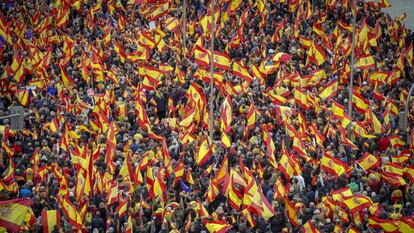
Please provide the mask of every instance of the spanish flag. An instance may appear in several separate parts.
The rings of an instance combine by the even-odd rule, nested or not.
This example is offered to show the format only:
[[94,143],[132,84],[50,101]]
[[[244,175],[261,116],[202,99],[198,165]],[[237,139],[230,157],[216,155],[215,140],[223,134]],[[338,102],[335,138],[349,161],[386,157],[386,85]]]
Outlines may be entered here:
[[373,216],[369,216],[368,219],[369,228],[370,227],[376,229],[381,229],[385,232],[396,232],[398,229],[398,222],[390,219],[381,219],[377,217]]
[[232,70],[233,74],[243,79],[249,83],[252,81],[252,78],[250,74],[247,69],[238,62],[236,61],[232,63]]
[[394,187],[398,187],[403,186],[407,184],[405,180],[402,176],[391,173],[385,172],[386,171],[381,171],[382,178],[389,184]]
[[43,232],[46,233],[52,233],[56,225],[57,230],[61,228],[60,216],[60,212],[56,210],[43,210],[41,214],[41,218],[43,227]]
[[128,215],[127,226],[125,230],[125,233],[131,233],[135,232],[133,230],[132,215]]
[[75,81],[70,77],[62,66],[60,66],[61,71],[61,75],[62,81],[67,90],[70,90],[70,85],[75,85]]
[[107,205],[110,205],[116,202],[118,197],[117,195],[118,193],[118,183],[116,182],[112,182],[109,187],[109,189],[106,197],[107,199]]
[[385,132],[385,128],[383,127],[381,123],[370,108],[368,108],[365,116],[367,121],[367,122],[371,124],[372,131],[377,134],[381,134]]
[[65,26],[69,20],[70,10],[69,6],[66,4],[64,4],[64,5],[58,8],[54,8],[57,9],[56,16],[55,14],[56,19],[55,24],[57,28],[61,28]]
[[375,62],[374,58],[370,55],[365,55],[361,57],[360,58],[356,63],[356,66],[360,69],[362,70],[367,69],[374,67],[375,67]]
[[324,141],[325,143],[326,138],[319,130],[314,122],[313,124],[312,122],[310,129],[311,134],[313,135],[316,140],[317,143],[321,146],[323,146]]
[[212,220],[208,221],[204,219],[202,221],[205,226],[210,233],[224,233],[232,229],[232,227],[229,223],[228,225],[225,220]]
[[204,137],[200,143],[199,147],[196,154],[196,161],[199,167],[200,166],[201,166],[210,159],[210,157],[212,150],[212,145],[209,140],[211,140],[207,137]]
[[174,188],[176,184],[184,175],[184,164],[183,162],[179,160],[177,165],[176,166],[174,170],[175,177],[173,183]]
[[79,214],[76,208],[71,202],[67,196],[62,198],[63,197],[58,196],[56,199],[60,206],[67,220],[74,228],[75,229],[82,229],[83,227],[81,216]]
[[291,224],[295,227],[299,226],[298,225],[298,219],[297,219],[295,207],[291,201],[286,197],[285,196],[285,201],[286,213],[289,220]]
[[105,32],[103,40],[105,46],[109,46],[109,44],[111,40],[111,27],[109,23],[107,23],[107,25],[105,27]]
[[345,173],[348,169],[348,165],[344,162],[340,160],[330,156],[329,154],[325,153],[324,154],[321,160],[321,162],[322,169],[323,169],[332,174],[338,177]]
[[360,194],[355,194],[355,195],[348,197],[345,198],[343,202],[344,205],[349,209],[351,214],[357,213],[361,211],[366,208],[368,208],[373,204],[372,200],[368,197],[364,195]]
[[336,201],[342,201],[345,199],[343,198],[349,197],[353,195],[352,192],[349,187],[346,187],[344,188],[332,191],[331,194],[333,200]]
[[365,171],[369,171],[372,168],[374,168],[380,165],[381,160],[376,157],[376,156],[371,154],[367,152],[365,152],[363,157],[358,160],[357,162]]
[[231,145],[231,141],[227,134],[223,131],[222,132],[221,143],[224,148],[229,148]]
[[296,88],[294,91],[294,95],[295,103],[299,105],[303,108],[305,109],[309,109],[308,99],[306,93],[302,92],[304,91],[299,88]]
[[301,231],[303,233],[318,233],[320,232],[319,229],[317,229],[311,221],[308,221],[302,226]]
[[406,168],[405,166],[404,176],[409,178],[413,183],[414,179],[414,166],[407,166]]
[[291,58],[291,55],[290,55],[286,53],[280,52],[276,54],[272,57],[272,61],[278,64],[280,63],[284,63],[288,62]]
[[227,71],[230,71],[231,58],[226,54],[216,51],[214,51],[213,62],[214,66]]
[[49,126],[48,124],[51,133],[54,133],[58,131],[59,129],[59,124],[57,119],[55,117],[49,124],[48,122]]
[[119,202],[117,207],[116,209],[116,213],[118,213],[119,217],[120,218],[121,218],[126,215],[128,208],[129,201],[128,198],[125,198],[125,200]]
[[215,182],[210,180],[210,184],[207,190],[205,196],[206,194],[206,199],[207,203],[211,203],[215,199],[219,192],[219,188],[218,187],[215,183]]
[[27,214],[30,210],[30,207],[32,203],[30,199],[22,198],[20,199],[15,199],[4,201],[0,201],[0,209],[2,210],[2,214],[0,214],[0,227],[4,227],[5,228],[10,232],[19,232],[19,228],[23,223]]
[[406,217],[401,218],[399,223],[398,228],[399,232],[404,233],[410,233],[414,231],[414,221],[413,217],[408,216]]
[[164,175],[162,174],[162,170],[160,170],[159,169],[158,174],[154,182],[153,187],[152,187],[155,198],[157,196],[162,196],[165,191],[166,191],[166,188],[164,179]]
[[336,96],[336,94],[338,87],[338,80],[336,79],[327,84],[327,86],[319,93],[319,97],[323,100],[328,100],[334,96]]
[[388,162],[383,166],[383,170],[386,172],[392,174],[390,175],[402,176],[405,170],[406,169],[397,164]]
[[249,223],[250,227],[252,227],[253,228],[256,224],[253,217],[252,216],[250,212],[246,207],[245,209],[243,209],[241,213],[242,213],[242,214],[245,218],[248,223]]
[[216,173],[213,182],[214,182],[218,185],[219,184],[226,180],[229,176],[228,167],[228,160],[226,156],[225,156],[219,169]]
[[393,148],[397,148],[405,146],[405,141],[403,141],[400,137],[400,135],[396,134],[398,135],[394,135],[390,137],[390,141]]
[[28,106],[28,105],[30,102],[30,94],[28,90],[22,89],[20,89],[16,91],[15,94],[19,102],[22,106]]
[[148,15],[146,16],[148,20],[150,20],[154,21],[158,19],[167,14],[170,10],[170,8],[169,1],[165,1],[165,3],[162,3],[158,5],[150,10]]
[[353,106],[359,113],[364,114],[365,114],[365,112],[369,107],[370,103],[364,97],[358,93],[356,89],[353,90],[352,99],[352,104]]
[[250,105],[246,116],[247,120],[247,125],[248,129],[253,129],[255,127],[256,119],[256,108],[253,102],[253,100]]
[[317,44],[313,41],[310,48],[308,52],[308,58],[307,63],[308,65],[309,61],[319,66],[328,61],[328,58],[323,48],[318,44]]
[[280,176],[279,176],[275,184],[274,189],[275,190],[274,195],[274,199],[278,198],[281,199],[285,197],[287,193],[287,189],[284,185]]
[[204,48],[198,45],[196,45],[194,51],[194,62],[197,64],[202,67],[208,67],[208,66],[210,63],[210,53]]
[[166,19],[162,22],[165,24],[165,29],[167,29],[167,30],[172,32],[176,31],[176,30],[179,26],[179,22],[177,18],[173,17],[170,17]]

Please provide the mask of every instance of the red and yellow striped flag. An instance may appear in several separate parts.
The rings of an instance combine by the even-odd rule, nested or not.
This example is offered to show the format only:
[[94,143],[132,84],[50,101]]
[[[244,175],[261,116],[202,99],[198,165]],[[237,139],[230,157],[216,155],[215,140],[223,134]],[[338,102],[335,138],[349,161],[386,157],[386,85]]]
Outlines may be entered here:
[[26,216],[30,209],[32,202],[30,199],[22,198],[20,199],[15,199],[4,201],[0,201],[0,209],[2,210],[2,214],[0,216],[0,227],[4,227],[5,228],[10,232],[19,232],[20,227],[25,219]]
[[368,219],[368,224],[370,228],[378,229],[382,229],[385,232],[396,232],[398,229],[398,222],[390,219],[381,219],[377,217],[373,216],[369,216]]
[[308,52],[308,56],[307,65],[309,61],[319,66],[328,61],[328,57],[325,52],[323,48],[318,44],[317,44],[313,41],[310,48]]
[[224,70],[230,71],[231,58],[226,54],[216,51],[214,51],[213,62],[214,66]]
[[368,208],[373,204],[372,200],[368,197],[364,195],[360,194],[355,194],[355,195],[348,197],[347,197],[344,199],[343,204],[349,209],[351,214],[353,214],[361,211],[366,208]]
[[243,79],[249,83],[252,81],[252,78],[250,74],[246,68],[239,62],[236,61],[232,63],[232,70],[233,74]]
[[52,233],[55,228],[55,225],[59,230],[61,227],[60,216],[60,212],[56,210],[43,210],[41,216],[43,228],[43,232],[48,233]]
[[327,84],[327,86],[319,93],[319,97],[323,100],[328,100],[334,96],[336,96],[337,91],[338,87],[338,80],[336,79]]
[[285,196],[286,213],[289,220],[291,224],[295,227],[299,226],[298,225],[298,220],[296,214],[295,207],[291,201],[286,197]]
[[70,90],[70,85],[75,85],[75,81],[70,77],[62,66],[60,66],[61,71],[61,75],[62,81],[67,90]]
[[353,90],[352,99],[352,104],[353,106],[359,113],[364,114],[365,114],[365,112],[368,108],[370,103],[364,97],[358,93],[356,89]]
[[318,233],[320,232],[311,221],[307,221],[303,226],[301,229],[301,232],[304,233]]
[[213,145],[209,142],[209,138],[208,137],[204,137],[201,142],[197,151],[196,157],[196,161],[199,167],[200,166],[201,166],[210,159],[210,156],[212,151],[212,147]]
[[253,100],[250,105],[246,116],[247,120],[247,125],[248,129],[253,129],[255,127],[256,119],[256,108],[253,102]]
[[225,220],[212,220],[208,221],[204,219],[202,221],[205,226],[210,233],[224,233],[232,229],[232,225],[228,224],[227,224]]
[[202,67],[208,67],[208,66],[210,63],[210,53],[204,48],[198,45],[196,45],[194,51],[194,63],[195,63]]
[[81,216],[79,214],[76,207],[73,205],[67,196],[62,198],[63,197],[58,196],[56,199],[60,206],[67,220],[74,228],[75,229],[82,229],[83,227]]
[[325,153],[322,158],[321,160],[321,164],[322,168],[323,169],[332,174],[338,177],[345,173],[348,169],[348,165],[344,162],[329,155],[330,154]]
[[380,159],[379,159],[374,155],[371,154],[367,152],[365,152],[363,157],[361,158],[357,161],[360,166],[366,171],[368,171],[372,168],[374,168],[380,165]]

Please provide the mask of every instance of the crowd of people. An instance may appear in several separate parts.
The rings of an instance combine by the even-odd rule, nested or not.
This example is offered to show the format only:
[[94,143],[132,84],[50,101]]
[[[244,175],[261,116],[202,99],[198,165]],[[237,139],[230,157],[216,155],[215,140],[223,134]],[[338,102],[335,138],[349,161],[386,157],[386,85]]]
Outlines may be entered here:
[[[0,116],[10,115],[14,106],[24,106],[24,128],[19,130],[11,127],[12,118],[0,118],[1,155],[0,160],[0,201],[31,199],[30,209],[15,230],[0,220],[0,225],[9,231],[52,232],[405,232],[414,232],[414,147],[414,106],[406,100],[414,80],[413,32],[403,24],[405,15],[393,18],[382,9],[390,6],[387,1],[363,1],[331,0],[324,1],[286,0],[231,0],[215,1],[215,8],[211,9],[211,1],[201,0],[124,1],[120,0],[8,0],[0,2],[0,72]],[[407,124],[402,124],[403,112],[408,103]],[[355,30],[352,25],[354,13],[356,17]],[[212,60],[214,75],[209,74]],[[210,51],[214,35],[214,52]],[[351,67],[352,57],[356,66]]]

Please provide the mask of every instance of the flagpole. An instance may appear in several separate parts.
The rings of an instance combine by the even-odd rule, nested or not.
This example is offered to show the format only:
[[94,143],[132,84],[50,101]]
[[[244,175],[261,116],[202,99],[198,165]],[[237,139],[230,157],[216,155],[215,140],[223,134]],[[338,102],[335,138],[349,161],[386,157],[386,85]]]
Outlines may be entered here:
[[[406,104],[404,110],[404,115],[403,128],[404,126],[403,132],[407,133],[406,134],[406,145],[408,144],[409,146],[410,142],[410,132],[407,131],[408,121],[408,113],[409,109],[408,109],[410,104],[411,96],[414,90],[414,83],[413,83],[410,89],[406,100]],[[410,76],[409,72],[408,75]]]
[[184,16],[183,23],[183,49],[185,52],[186,44],[186,25],[187,17],[186,4],[186,0],[183,0],[183,18]]
[[[354,57],[355,43],[356,25],[356,21],[357,3],[356,5],[357,0],[354,0],[353,8],[354,8],[352,24],[353,25],[352,32],[352,39],[351,58],[351,68],[349,89],[348,110],[348,114],[351,118],[352,120],[352,99],[353,89],[354,69]],[[352,12],[352,8],[351,6],[351,10]],[[348,133],[349,134],[350,130]]]
[[213,65],[214,57],[214,32],[215,28],[214,11],[214,1],[216,0],[212,0],[211,7],[211,17],[212,21],[211,34],[211,51],[210,70],[210,96],[209,101],[210,121],[209,134],[211,142],[213,139],[213,120],[214,118],[213,112],[214,105],[213,107],[213,102],[214,74],[214,63]]

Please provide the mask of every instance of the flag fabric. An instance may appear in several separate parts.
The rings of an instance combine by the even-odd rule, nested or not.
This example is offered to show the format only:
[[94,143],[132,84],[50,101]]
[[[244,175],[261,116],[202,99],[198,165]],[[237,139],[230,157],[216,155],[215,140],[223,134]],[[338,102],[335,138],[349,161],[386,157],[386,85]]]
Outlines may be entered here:
[[381,160],[374,155],[367,152],[365,152],[362,158],[361,158],[357,161],[360,166],[366,171],[368,171],[372,168],[378,167],[380,164]]
[[231,141],[228,135],[223,131],[222,132],[221,143],[224,148],[229,148],[231,145]]
[[67,90],[68,90],[72,89],[70,87],[71,85],[75,85],[75,81],[70,77],[62,66],[60,66],[61,74],[62,81]]
[[320,232],[311,221],[308,221],[302,226],[301,231],[303,233],[318,233]]
[[322,156],[321,163],[322,169],[338,177],[345,173],[348,169],[348,165],[344,162],[340,160],[333,157],[326,153],[324,153],[323,158]]
[[220,128],[222,132],[229,132],[231,129],[231,123],[233,119],[233,114],[232,99],[230,95],[226,95],[228,96],[224,99],[223,103],[220,108],[221,116],[221,126]]
[[323,100],[328,100],[337,94],[336,93],[336,92],[338,88],[338,80],[336,79],[327,84],[326,87],[319,93],[319,97]]
[[120,201],[118,204],[117,208],[116,209],[116,213],[118,213],[119,217],[120,218],[121,218],[127,214],[128,206],[129,202],[128,198],[124,198],[126,199]]
[[328,61],[328,57],[325,52],[321,45],[318,44],[313,41],[309,50],[308,51],[308,60],[314,64],[319,66]]
[[107,205],[110,205],[116,202],[118,198],[118,183],[116,182],[112,182],[109,187],[109,189],[107,195]]
[[240,62],[236,61],[232,63],[232,70],[233,74],[241,78],[249,83],[252,81],[252,78],[246,67],[242,66],[242,64]]
[[356,65],[358,68],[362,70],[367,69],[374,67],[375,67],[375,62],[374,58],[370,55],[367,55],[360,57],[356,63]]
[[16,91],[15,94],[19,102],[22,106],[28,106],[30,102],[30,94],[29,90],[21,89],[20,89]]
[[232,229],[232,227],[231,225],[226,223],[226,221],[222,220],[211,220],[209,221],[205,219],[202,219],[202,221],[205,226],[210,233],[224,233]]
[[256,119],[256,111],[257,111],[255,106],[253,102],[254,101],[252,101],[247,112],[246,119],[247,117],[247,125],[248,129],[253,129],[255,127]]
[[152,20],[153,21],[158,19],[166,15],[170,10],[170,8],[169,1],[163,1],[165,2],[158,5],[157,5],[153,8],[147,16],[148,20]]
[[286,213],[289,220],[291,224],[295,227],[299,226],[298,225],[298,221],[295,209],[295,207],[291,201],[286,197],[285,198],[285,203]]
[[61,227],[60,216],[60,212],[56,210],[43,210],[41,214],[41,219],[43,227],[43,232],[48,233],[52,233],[55,228],[60,229]]
[[225,156],[222,161],[222,163],[220,167],[216,173],[213,182],[215,182],[217,184],[221,184],[222,182],[226,180],[229,175],[228,168],[228,161],[227,156]]
[[230,71],[231,59],[227,54],[216,51],[214,51],[213,62],[213,64],[214,66],[227,71]]
[[213,145],[209,142],[209,138],[208,137],[204,137],[201,141],[198,148],[196,155],[196,161],[199,167],[200,166],[201,166],[209,160],[212,151],[212,147]]
[[1,214],[0,217],[0,227],[5,227],[8,231],[13,232],[19,232],[20,227],[23,223],[28,212],[29,212],[32,201],[29,199],[23,198],[19,198],[21,199],[13,199],[5,201],[0,201],[0,208],[2,211],[2,213],[8,213],[6,214]]
[[352,99],[352,103],[353,107],[360,113],[364,115],[370,104],[369,103],[363,96],[358,93],[357,93],[356,89],[353,90]]
[[414,218],[413,220],[412,216],[408,216],[400,219],[398,227],[399,232],[404,233],[410,233],[414,231]]
[[166,186],[164,176],[162,173],[162,170],[159,170],[157,176],[155,180],[152,189],[153,187],[153,193],[155,197],[158,196],[162,196],[166,191]]
[[368,223],[369,227],[376,229],[381,229],[385,232],[396,232],[398,229],[398,222],[390,219],[381,219],[377,217],[373,216],[369,216],[368,219]]
[[207,68],[209,66],[210,62],[210,53],[204,48],[198,45],[196,45],[194,51],[194,62],[200,66],[203,67]]
[[357,213],[363,210],[363,209],[368,208],[373,204],[372,200],[368,197],[364,195],[360,194],[355,194],[351,196],[344,198],[344,200],[342,203],[349,209],[351,214]]
[[68,222],[76,229],[82,229],[83,227],[82,221],[78,211],[77,210],[77,209],[72,203],[66,195],[66,197],[62,197],[58,196],[56,199],[60,206]]

